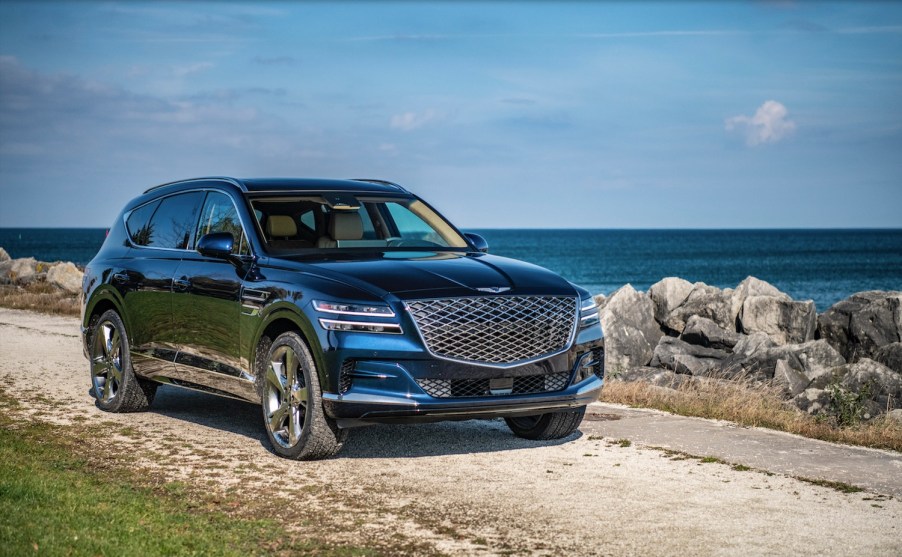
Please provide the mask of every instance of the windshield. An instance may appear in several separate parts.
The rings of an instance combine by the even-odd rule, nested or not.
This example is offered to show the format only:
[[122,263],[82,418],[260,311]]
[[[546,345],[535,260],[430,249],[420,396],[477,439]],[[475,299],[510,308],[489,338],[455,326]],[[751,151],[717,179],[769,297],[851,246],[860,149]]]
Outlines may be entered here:
[[423,202],[414,198],[356,196],[348,193],[332,194],[310,193],[251,198],[251,204],[268,251],[278,253],[305,252],[309,250],[337,249],[356,250],[467,250],[468,245],[465,239],[446,221]]

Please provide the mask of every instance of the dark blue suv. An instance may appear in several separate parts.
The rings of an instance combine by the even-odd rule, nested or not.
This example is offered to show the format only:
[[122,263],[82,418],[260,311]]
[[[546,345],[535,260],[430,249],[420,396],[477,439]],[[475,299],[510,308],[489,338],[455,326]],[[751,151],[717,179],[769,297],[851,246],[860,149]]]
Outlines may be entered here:
[[503,417],[514,434],[531,439],[561,439],[577,430],[588,404],[598,398],[603,384],[603,340],[596,307],[589,292],[540,267],[488,254],[485,240],[474,234],[463,234],[422,200],[394,183],[376,180],[238,179],[216,177],[179,181],[152,188],[126,205],[99,252],[87,267],[84,280],[83,335],[97,406],[114,413],[147,409],[160,382],[262,404],[264,426],[277,454],[296,459],[323,458],[337,453],[352,427],[375,423],[399,423]]

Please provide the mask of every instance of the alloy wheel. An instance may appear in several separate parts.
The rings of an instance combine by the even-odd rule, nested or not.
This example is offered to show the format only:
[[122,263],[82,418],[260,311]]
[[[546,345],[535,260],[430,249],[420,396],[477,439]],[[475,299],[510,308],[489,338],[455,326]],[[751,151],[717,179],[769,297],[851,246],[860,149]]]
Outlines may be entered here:
[[123,381],[122,350],[122,337],[116,326],[110,321],[103,321],[97,329],[93,339],[91,372],[94,395],[98,400],[107,403],[113,400],[119,391]]
[[276,348],[272,353],[265,377],[265,390],[263,400],[266,424],[276,442],[284,448],[292,448],[300,442],[307,412],[308,396],[308,389],[303,372],[300,368],[298,356],[291,347],[283,345]]

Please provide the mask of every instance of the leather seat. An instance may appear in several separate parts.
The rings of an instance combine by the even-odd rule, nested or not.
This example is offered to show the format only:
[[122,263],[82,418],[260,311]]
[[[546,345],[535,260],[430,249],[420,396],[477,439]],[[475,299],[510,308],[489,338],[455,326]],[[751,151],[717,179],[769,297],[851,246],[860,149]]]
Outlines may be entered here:
[[270,246],[277,249],[300,249],[313,247],[312,242],[297,236],[298,231],[297,224],[293,217],[286,215],[269,215],[266,221],[265,231],[268,237]]
[[325,249],[338,247],[338,242],[345,240],[360,240],[363,236],[363,224],[360,215],[355,211],[336,211],[332,213],[329,225],[329,236],[320,237],[317,242],[317,248]]

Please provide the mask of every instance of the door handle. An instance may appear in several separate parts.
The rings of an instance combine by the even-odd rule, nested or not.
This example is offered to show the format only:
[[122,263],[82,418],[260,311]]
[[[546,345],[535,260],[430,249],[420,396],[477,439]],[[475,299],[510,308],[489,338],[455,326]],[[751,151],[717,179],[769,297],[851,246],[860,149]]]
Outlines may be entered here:
[[173,290],[177,292],[184,292],[189,290],[192,285],[190,280],[186,277],[181,277],[181,278],[173,280]]
[[124,283],[129,282],[130,278],[128,272],[120,272],[112,275],[112,280],[115,282]]

